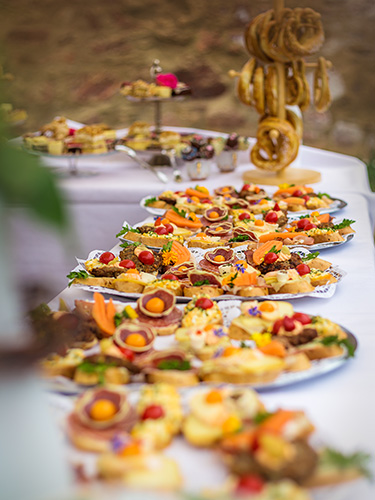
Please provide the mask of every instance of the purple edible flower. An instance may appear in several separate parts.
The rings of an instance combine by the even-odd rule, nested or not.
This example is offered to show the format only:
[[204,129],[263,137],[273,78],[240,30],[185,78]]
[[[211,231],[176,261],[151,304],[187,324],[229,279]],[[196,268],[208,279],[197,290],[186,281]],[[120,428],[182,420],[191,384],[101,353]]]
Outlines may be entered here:
[[226,336],[226,334],[223,330],[222,328],[218,328],[220,329],[215,329],[213,333],[214,333],[215,336],[220,337]]
[[124,436],[116,435],[112,438],[111,443],[111,448],[114,453],[118,453],[119,452],[129,443],[130,439],[131,438]]
[[248,314],[255,317],[255,316],[259,316],[261,314],[257,307],[256,306],[248,309]]
[[224,350],[225,349],[221,348],[219,349],[214,353],[213,358],[221,357],[222,354]]
[[245,269],[243,265],[244,264],[235,264],[236,269],[242,273],[242,275],[245,271]]

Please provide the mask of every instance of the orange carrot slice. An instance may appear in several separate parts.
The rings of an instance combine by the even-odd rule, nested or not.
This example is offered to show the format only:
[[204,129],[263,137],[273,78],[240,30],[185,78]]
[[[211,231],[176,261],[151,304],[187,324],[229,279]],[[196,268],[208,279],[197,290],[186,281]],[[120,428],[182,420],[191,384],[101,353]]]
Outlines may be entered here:
[[[273,243],[280,243],[280,241],[276,241],[275,238],[285,239],[286,238],[293,238],[299,234],[296,232],[284,232],[286,233],[270,232],[272,233],[267,233],[260,236],[258,240],[262,243],[265,243],[270,241],[270,240],[275,242]],[[278,248],[276,249],[278,250],[282,247]],[[254,262],[255,262],[254,258],[254,254],[253,257]]]
[[277,434],[281,433],[284,426],[288,421],[292,419],[295,414],[293,411],[289,411],[280,409],[274,414],[265,420],[258,428],[258,432],[264,432]]
[[326,223],[330,221],[330,214],[326,213],[328,214],[322,214],[318,216],[317,217],[318,220],[322,223]]
[[273,196],[277,196],[284,193],[293,194],[296,190],[300,190],[306,193],[310,193],[313,192],[313,188],[301,185],[295,185],[297,186],[292,186],[288,188],[280,189],[275,192]]
[[285,358],[286,354],[286,350],[283,344],[280,342],[276,340],[272,340],[270,343],[258,348],[262,353],[267,355],[274,356],[282,358]]
[[236,278],[235,275],[237,273],[231,273],[222,280],[222,285],[226,285],[227,284],[232,283],[236,286],[252,286],[257,284],[257,276],[256,272],[250,273],[244,272],[246,273],[238,273]]
[[[273,246],[275,246],[277,251],[282,249],[283,244],[281,241],[277,241],[271,238],[270,240],[266,240],[266,242],[254,251],[253,255],[252,257],[255,264],[257,265],[261,264],[262,260],[266,253],[267,253],[271,250]],[[278,236],[280,234],[278,233],[271,233],[273,234]],[[269,235],[265,235],[263,236],[267,236]]]
[[176,263],[173,265],[179,265],[190,260],[191,258],[191,254],[189,250],[183,245],[177,241],[173,241],[171,249],[177,254],[178,259]]
[[179,227],[184,227],[196,229],[200,228],[202,225],[200,221],[199,220],[195,221],[192,221],[181,216],[172,210],[167,210],[164,216],[166,218],[172,223]]
[[[103,295],[95,291],[94,296],[94,304],[93,308],[92,315],[95,321],[103,333],[107,334],[109,336],[113,335],[115,331],[114,314],[110,320],[107,315],[107,311],[105,301]],[[112,309],[113,303],[110,309]]]
[[195,196],[200,199],[210,199],[210,195],[208,193],[204,193],[200,191],[196,190],[192,188],[187,188],[185,192],[189,197]]

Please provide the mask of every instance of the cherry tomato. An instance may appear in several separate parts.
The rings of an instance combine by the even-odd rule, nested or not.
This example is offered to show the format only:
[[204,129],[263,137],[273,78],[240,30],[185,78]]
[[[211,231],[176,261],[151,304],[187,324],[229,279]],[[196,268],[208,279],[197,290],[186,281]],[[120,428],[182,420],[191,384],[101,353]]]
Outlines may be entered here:
[[306,264],[299,264],[296,268],[296,269],[300,276],[306,275],[310,273],[310,267]]
[[274,252],[270,252],[266,254],[264,258],[264,262],[267,264],[271,264],[277,261],[278,257]]
[[154,264],[155,260],[154,256],[150,251],[144,250],[138,255],[138,259],[144,264],[146,265],[150,265]]
[[197,300],[195,306],[205,310],[208,309],[212,308],[214,304],[213,301],[207,298],[202,297]]
[[286,331],[290,331],[294,330],[295,326],[295,322],[294,322],[293,318],[286,316],[283,319],[283,325]]
[[296,312],[293,316],[293,319],[303,324],[304,325],[310,324],[311,323],[311,319],[310,318],[307,314],[303,313]]
[[135,357],[135,353],[131,350],[127,348],[120,346],[116,344],[117,347],[125,358],[130,361],[133,361]]
[[315,224],[308,222],[310,223],[306,224],[304,230],[306,230],[307,231],[317,227]]
[[297,227],[300,229],[302,229],[304,230],[306,226],[306,225],[310,224],[310,221],[306,218],[302,218],[304,219],[300,219],[297,223]]
[[99,258],[99,262],[100,262],[103,264],[107,264],[113,260],[114,258],[115,260],[115,256],[113,253],[109,252],[104,252]]
[[212,201],[209,199],[203,199],[202,198],[201,203],[206,204],[212,204]]
[[136,268],[135,264],[132,260],[128,259],[127,259],[120,261],[119,266],[120,266],[127,269],[134,269]]
[[280,208],[278,204],[276,203],[273,208],[274,211],[280,211]]
[[281,319],[277,319],[279,320],[276,320],[273,326],[272,331],[273,334],[277,334],[279,331],[283,323],[283,320]]
[[170,273],[171,274],[166,274],[162,276],[162,279],[171,280],[178,280],[178,278],[174,275]]
[[272,211],[271,211],[267,213],[265,217],[265,221],[268,223],[274,224],[277,223],[278,219],[278,216],[276,212]]
[[236,488],[237,495],[246,496],[253,493],[258,493],[262,491],[264,487],[264,482],[262,478],[255,474],[249,474],[239,478]]
[[306,195],[304,197],[303,195],[303,199],[305,200],[306,203],[310,198],[310,196]]
[[244,184],[241,190],[241,191],[245,191],[249,190],[250,186],[249,184]]
[[74,136],[76,132],[76,129],[70,128],[69,131],[69,136]]
[[249,213],[244,212],[239,215],[239,220],[249,219],[251,218]]
[[168,233],[173,233],[174,231],[174,229],[172,225],[168,223],[164,225],[165,229],[167,229]]
[[157,419],[161,418],[165,416],[165,412],[163,408],[159,405],[151,405],[147,407],[146,407],[143,413],[141,418],[142,420],[151,419]]
[[300,197],[304,194],[303,193],[301,190],[297,189],[297,190],[293,192],[292,196],[295,197]]
[[159,225],[161,226],[156,227],[155,232],[159,235],[167,235],[169,232],[165,226]]
[[154,226],[160,226],[162,223],[162,217],[158,217],[155,221]]

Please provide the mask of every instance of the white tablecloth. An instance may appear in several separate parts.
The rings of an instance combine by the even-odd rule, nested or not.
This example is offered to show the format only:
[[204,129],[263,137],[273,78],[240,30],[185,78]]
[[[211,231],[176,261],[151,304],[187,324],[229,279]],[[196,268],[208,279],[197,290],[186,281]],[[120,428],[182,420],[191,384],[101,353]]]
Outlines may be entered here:
[[[94,248],[110,249],[115,243],[115,235],[119,230],[125,217],[131,224],[145,218],[145,212],[139,205],[140,199],[147,195],[156,195],[166,188],[153,174],[143,170],[123,153],[93,159],[78,159],[78,168],[83,174],[88,172],[96,174],[82,177],[63,177],[60,181],[72,217],[74,233],[73,240],[67,248],[63,248],[59,237],[37,226],[17,213],[12,225],[14,255],[23,265],[18,268],[18,279],[23,284],[26,278],[30,283],[44,276],[51,291],[51,297],[67,283],[65,277],[73,265],[75,255],[84,257]],[[301,146],[295,165],[320,171],[322,175],[322,181],[314,186],[318,191],[327,192],[335,196],[347,199],[350,193],[363,194],[370,204],[362,209],[367,213],[375,214],[375,196],[370,192],[365,165],[356,158],[304,146]],[[214,165],[210,178],[203,183],[210,188],[228,184],[233,184],[238,187],[242,185],[242,173],[254,167],[249,163],[249,152],[240,152],[239,157],[240,165],[234,173],[221,174]],[[44,162],[61,170],[67,172],[67,160],[48,158]],[[185,188],[193,183],[187,180],[186,173],[182,170],[185,182],[178,184],[171,181],[168,187],[174,190]],[[221,135],[214,132],[170,127],[171,129],[183,132],[203,133],[211,135]],[[171,168],[164,171],[172,178]],[[356,202],[351,202],[350,216]]]
[[[305,409],[316,425],[319,439],[328,442],[332,446],[345,451],[364,450],[375,454],[375,434],[374,430],[375,412],[374,382],[375,378],[375,259],[372,233],[367,200],[363,195],[351,193],[349,189],[345,192],[334,189],[334,193],[348,200],[348,207],[339,213],[340,217],[355,219],[356,234],[354,240],[339,248],[322,251],[322,257],[338,265],[349,273],[338,286],[336,293],[331,299],[304,298],[294,302],[296,309],[309,313],[322,315],[342,324],[357,336],[359,345],[356,357],[344,367],[329,375],[313,381],[262,394],[266,405]],[[222,471],[208,455],[205,463],[213,466],[202,468],[197,452],[191,450],[182,461],[184,468],[193,477],[197,486],[206,486],[218,480]],[[375,499],[373,485],[363,481],[340,490],[340,497],[331,492],[326,498],[371,500]],[[91,296],[86,292],[65,289],[51,304],[57,306],[60,295],[71,304],[75,298]],[[358,176],[348,167],[353,181],[359,182],[362,164],[358,164]],[[331,184],[324,182],[325,174],[320,188],[331,192]],[[105,248],[110,247],[113,240],[112,235]],[[221,184],[223,178],[215,179],[216,185]],[[119,219],[129,216],[124,210]],[[340,175],[338,181],[342,186],[344,182]],[[228,177],[228,181],[233,182],[233,177]]]

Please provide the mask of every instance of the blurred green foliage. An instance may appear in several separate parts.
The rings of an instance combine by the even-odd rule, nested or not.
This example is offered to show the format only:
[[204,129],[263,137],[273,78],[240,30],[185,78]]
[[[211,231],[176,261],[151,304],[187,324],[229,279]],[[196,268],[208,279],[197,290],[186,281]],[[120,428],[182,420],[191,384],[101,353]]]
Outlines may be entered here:
[[68,227],[68,219],[62,194],[57,184],[57,178],[50,170],[41,164],[40,160],[7,141],[7,129],[5,124],[0,123],[0,199],[2,203],[11,206],[18,206],[25,207],[30,214],[38,219],[43,223],[60,231],[65,231]]
[[366,164],[367,165],[367,169],[369,181],[370,186],[372,191],[375,191],[375,149],[372,149],[370,152],[369,158]]

